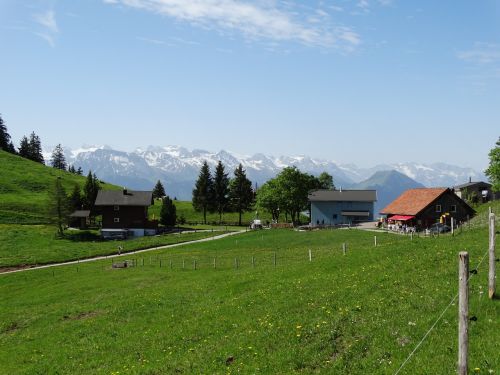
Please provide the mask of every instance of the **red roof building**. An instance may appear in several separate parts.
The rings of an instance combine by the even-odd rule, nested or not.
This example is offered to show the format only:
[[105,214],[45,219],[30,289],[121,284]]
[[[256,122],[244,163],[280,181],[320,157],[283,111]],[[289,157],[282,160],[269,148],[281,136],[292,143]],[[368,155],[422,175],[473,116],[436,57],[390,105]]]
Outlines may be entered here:
[[398,221],[425,228],[437,222],[442,222],[448,225],[453,217],[456,222],[463,221],[475,214],[474,210],[450,189],[444,188],[419,188],[407,190],[403,193],[380,212],[381,214],[386,215],[388,220]]

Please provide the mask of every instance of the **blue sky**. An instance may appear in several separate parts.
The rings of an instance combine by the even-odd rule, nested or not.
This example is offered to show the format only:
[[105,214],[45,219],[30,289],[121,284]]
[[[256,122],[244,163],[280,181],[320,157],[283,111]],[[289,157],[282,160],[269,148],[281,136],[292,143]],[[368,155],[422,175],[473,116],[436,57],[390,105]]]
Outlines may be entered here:
[[0,0],[0,111],[15,142],[34,129],[46,145],[62,144],[74,148],[86,144],[107,144],[117,149],[130,150],[140,146],[173,144],[216,151],[224,149],[244,154],[307,155],[365,166],[399,161],[444,162],[484,169],[488,163],[487,154],[500,135],[500,1],[299,0],[114,0],[34,1]]

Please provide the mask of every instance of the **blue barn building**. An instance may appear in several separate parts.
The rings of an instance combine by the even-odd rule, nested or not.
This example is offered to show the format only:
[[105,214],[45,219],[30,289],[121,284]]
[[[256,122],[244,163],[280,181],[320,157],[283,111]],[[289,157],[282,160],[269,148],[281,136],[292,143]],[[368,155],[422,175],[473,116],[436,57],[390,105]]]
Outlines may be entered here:
[[311,191],[308,196],[311,206],[311,222],[312,226],[348,224],[370,221],[374,221],[374,203],[377,199],[376,190],[319,190]]

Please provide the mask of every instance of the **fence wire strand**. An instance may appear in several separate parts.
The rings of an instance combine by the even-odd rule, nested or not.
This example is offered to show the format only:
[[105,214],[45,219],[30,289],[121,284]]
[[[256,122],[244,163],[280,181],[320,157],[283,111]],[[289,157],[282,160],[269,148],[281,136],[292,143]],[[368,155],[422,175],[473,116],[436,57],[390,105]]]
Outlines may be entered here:
[[[451,307],[458,297],[459,293],[457,293],[446,307],[439,316],[412,351],[398,369],[394,374],[395,375],[399,374],[400,372],[405,366],[425,340],[435,327],[444,315],[448,309]],[[488,254],[489,250],[487,250],[477,265],[475,270],[478,270],[483,261]],[[467,285],[471,278],[475,273],[471,273],[467,280]]]

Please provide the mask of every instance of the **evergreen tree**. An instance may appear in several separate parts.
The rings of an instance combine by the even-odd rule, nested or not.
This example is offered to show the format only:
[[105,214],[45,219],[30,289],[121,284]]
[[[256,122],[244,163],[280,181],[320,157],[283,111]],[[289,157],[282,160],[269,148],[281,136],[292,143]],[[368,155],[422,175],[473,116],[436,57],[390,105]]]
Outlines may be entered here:
[[76,169],[76,174],[81,176],[82,174],[83,176],[83,171],[81,167],[78,167],[77,171]]
[[0,114],[0,150],[3,150],[12,153],[16,153],[13,145],[11,141],[11,137],[8,132],[7,128]]
[[239,220],[238,222],[240,226],[242,222],[242,213],[251,209],[254,199],[254,193],[252,189],[252,184],[250,180],[246,177],[246,173],[241,164],[240,163],[234,172],[234,178],[231,180],[230,185],[229,197],[231,205],[234,210],[239,213]]
[[29,139],[28,146],[28,154],[27,158],[33,161],[38,162],[42,164],[45,164],[42,152],[41,142],[39,137],[33,132],[32,132]]
[[208,164],[205,160],[202,166],[192,194],[192,203],[195,210],[199,212],[203,212],[203,216],[204,224],[206,224],[206,212],[210,209],[212,201],[213,183]]
[[162,198],[166,196],[165,190],[160,180],[158,180],[154,188],[152,193],[154,199]]
[[49,190],[49,197],[48,208],[49,220],[57,226],[58,233],[59,237],[64,235],[64,230],[63,226],[67,221],[69,213],[69,209],[68,198],[65,190],[62,185],[61,178],[57,177],[53,188]]
[[73,212],[82,209],[82,205],[83,203],[80,186],[77,184],[75,184],[74,188],[71,193],[69,197],[69,206],[71,211]]
[[490,150],[489,155],[490,162],[488,167],[485,171],[486,176],[488,176],[490,181],[492,185],[492,190],[495,192],[500,192],[500,136],[497,142],[496,141],[496,146]]
[[91,215],[95,213],[95,202],[100,186],[99,182],[95,174],[93,175],[91,171],[89,171],[84,187],[83,192],[83,203],[85,208],[91,211]]
[[73,174],[76,174],[76,171],[73,165],[69,165],[68,169],[68,173],[69,172]]
[[50,162],[51,166],[54,168],[62,170],[66,170],[67,165],[64,154],[61,144],[58,144],[53,151]]
[[23,136],[20,142],[20,145],[18,151],[19,156],[23,157],[24,158],[28,158],[28,160],[30,155],[29,146],[29,142],[27,137],[25,136]]
[[162,206],[160,212],[160,223],[165,226],[175,226],[177,217],[176,214],[176,207],[171,199],[167,196],[165,196],[162,200]]
[[228,174],[224,172],[226,171],[221,161],[219,161],[215,171],[215,174],[213,184],[212,206],[213,210],[219,214],[219,223],[223,222],[222,221],[222,215],[225,211],[228,205],[229,201],[229,183]]

